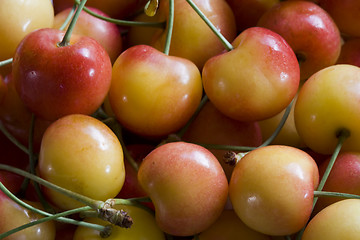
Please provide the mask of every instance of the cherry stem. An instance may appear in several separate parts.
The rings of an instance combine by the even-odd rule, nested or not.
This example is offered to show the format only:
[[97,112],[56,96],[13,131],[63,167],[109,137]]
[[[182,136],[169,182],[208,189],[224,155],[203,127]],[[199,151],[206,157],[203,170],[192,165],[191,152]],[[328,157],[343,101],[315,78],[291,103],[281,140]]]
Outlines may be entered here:
[[189,4],[195,11],[203,20],[215,34],[219,39],[222,43],[228,52],[229,51],[233,50],[234,48],[231,44],[218,30],[212,23],[202,12],[194,3],[192,0],[186,0]]
[[166,55],[169,55],[171,42],[173,30],[174,16],[174,0],[169,0],[169,13],[167,25],[166,39],[165,43],[164,52]]
[[100,121],[104,121],[103,122],[110,118],[108,114],[104,111],[103,107],[99,107],[96,112],[91,115],[92,116],[95,118],[100,119],[102,120]]
[[82,0],[79,5],[74,15],[64,36],[62,41],[59,43],[58,44],[59,47],[64,47],[69,45],[70,43],[70,41],[71,35],[76,24],[77,20],[79,17],[81,12],[84,7],[85,4],[87,0]]
[[336,197],[348,199],[360,199],[360,195],[354,194],[344,193],[340,192],[336,192],[320,191],[316,191],[318,190],[314,191],[314,196],[319,197]]
[[99,212],[99,216],[100,216],[102,220],[109,221],[113,224],[126,228],[130,227],[133,223],[131,218],[126,212],[122,210],[118,210],[110,208],[108,202],[109,200],[105,202],[98,200],[94,200],[88,197],[69,190],[61,187],[45,180],[35,175],[14,167],[4,164],[0,164],[0,169],[15,173],[22,176],[26,177],[58,192],[73,199],[83,203],[86,205]]
[[120,123],[114,118],[110,118],[106,119],[106,121],[107,123],[114,132],[117,137],[119,140],[122,147],[124,156],[125,158],[137,173],[139,167],[138,165],[126,147],[126,145],[123,139],[122,133],[122,129]]
[[3,125],[0,121],[0,131],[14,144],[20,149],[27,154],[29,154],[28,149],[27,147],[26,147],[17,140]]
[[294,98],[286,109],[281,120],[273,134],[265,141],[258,147],[261,147],[268,146],[277,136],[280,132],[289,116],[292,106],[295,100]]
[[[334,164],[337,157],[345,141],[350,135],[350,131],[346,129],[340,129],[336,134],[337,139],[338,137],[338,142],[331,157],[326,169],[320,182],[317,188],[316,193],[319,193],[323,188],[326,182]],[[302,236],[306,226],[304,226],[299,232],[296,237],[296,240],[300,240]],[[312,208],[313,210],[318,200],[318,196],[314,196],[313,204]]]
[[130,205],[135,206],[142,209],[147,211],[152,214],[154,214],[153,210],[148,207],[145,205],[141,204],[141,202],[152,202],[150,198],[148,197],[142,197],[140,198],[119,199],[115,198],[113,200],[115,205]]
[[[139,197],[139,198],[119,199],[117,198],[109,199],[105,202],[111,207],[115,205],[129,205],[133,206],[138,207],[145,210],[154,215],[154,214],[153,210],[146,206],[142,204],[139,203],[144,202],[151,202],[151,199],[148,197]],[[90,210],[89,211],[85,211],[80,214],[80,217],[84,218],[87,217],[97,217],[99,216],[99,212],[98,211]]]
[[[30,227],[49,221],[58,219],[58,218],[66,216],[84,211],[88,207],[84,207],[80,208],[74,209],[46,217],[44,217],[39,219],[20,226],[10,230],[4,233],[0,234],[0,239],[2,239],[9,236],[10,235]],[[105,229],[105,227],[101,225],[96,225],[94,224],[93,226],[87,225],[85,226],[100,231],[104,231]]]
[[93,208],[94,209],[99,209],[104,205],[103,201],[94,200],[90,198],[80,194],[76,193],[47,181],[35,175],[22,170],[8,165],[2,164],[0,164],[0,169],[15,173],[22,176],[34,181],[44,186],[54,190],[63,194],[69,197],[85,204]]
[[[33,152],[33,143],[35,126],[35,122],[36,118],[34,114],[32,114],[31,119],[30,126],[28,143],[29,161],[30,169],[30,173],[35,175],[36,173],[37,158],[35,156]],[[55,211],[45,199],[42,193],[40,186],[37,182],[34,182],[34,187],[40,202],[44,208],[47,212],[55,213]]]
[[[133,26],[152,27],[165,28],[165,26],[166,22],[145,22],[133,21],[121,20],[107,17],[97,14],[90,10],[86,7],[84,7],[83,10],[89,14],[102,20],[113,23],[118,25],[125,26]],[[75,1],[78,5],[80,2],[79,0],[75,0]]]
[[[200,143],[194,142],[194,143],[202,146],[208,149],[224,150],[228,150],[230,155],[226,157],[226,161],[228,161],[230,165],[236,164],[244,155],[242,152],[248,152],[257,148],[263,147],[269,145],[277,136],[283,127],[290,113],[292,106],[293,105],[295,100],[293,99],[285,111],[282,118],[273,134],[265,141],[259,146],[258,147],[240,146],[226,145],[210,144]],[[236,154],[232,151],[240,152],[241,153]]]
[[78,4],[74,3],[74,4],[67,17],[64,22],[60,27],[59,30],[64,30],[65,28],[69,23],[72,18],[73,15],[75,11]]
[[208,100],[208,99],[207,95],[204,95],[198,107],[194,113],[184,127],[181,128],[176,135],[181,139],[186,132],[190,126],[192,122],[193,122],[200,112],[201,110]]
[[2,61],[0,61],[0,67],[7,65],[12,63],[13,59],[14,58],[10,58]]
[[[51,217],[56,215],[57,216],[52,218],[57,221],[69,224],[73,224],[75,225],[88,227],[101,231],[103,230],[101,225],[94,224],[90,224],[86,222],[79,221],[69,218],[67,218],[64,216],[84,211],[90,210],[92,208],[88,206],[85,206],[80,208],[74,209],[61,213],[55,214],[51,214],[49,213],[36,208],[18,198],[12,193],[0,182],[0,187],[1,191],[16,203],[23,207],[43,216]],[[2,239],[1,236],[0,239]]]
[[[338,142],[332,155],[326,169],[320,182],[317,188],[317,191],[322,191],[323,188],[326,182],[334,164],[337,157],[345,141],[350,135],[350,134],[349,130],[345,129],[341,129],[337,134]],[[314,199],[313,205],[313,209],[314,208],[318,199],[316,196]]]

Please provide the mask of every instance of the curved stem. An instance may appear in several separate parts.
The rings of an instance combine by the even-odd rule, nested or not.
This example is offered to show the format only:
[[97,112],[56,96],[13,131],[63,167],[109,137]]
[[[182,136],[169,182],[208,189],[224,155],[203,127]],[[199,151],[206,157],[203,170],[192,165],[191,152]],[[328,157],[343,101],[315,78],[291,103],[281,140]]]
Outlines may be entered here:
[[75,13],[64,36],[62,41],[59,43],[58,44],[59,47],[63,47],[69,45],[72,32],[74,27],[75,27],[77,20],[80,15],[81,12],[84,7],[85,4],[87,0],[82,0]]
[[[103,16],[95,13],[87,8],[88,7],[84,7],[83,10],[89,14],[93,16],[103,20],[109,22],[119,25],[124,26],[135,26],[152,27],[165,28],[166,24],[166,22],[142,22],[132,21],[122,20],[106,17]],[[75,0],[75,2],[79,4],[80,2],[79,0]]]
[[110,118],[108,114],[104,111],[103,107],[102,106],[100,107],[96,110],[97,111],[90,116],[92,116],[102,121],[104,121],[106,119]]
[[[25,229],[48,221],[55,220],[61,217],[67,216],[73,214],[88,210],[89,207],[83,207],[75,209],[56,214],[46,217],[41,218],[35,221],[33,221],[10,230],[4,233],[0,233],[0,239],[2,239],[8,236]],[[104,231],[106,228],[104,226],[95,224],[84,224],[85,226],[99,231]],[[87,222],[82,222],[85,223]]]
[[129,205],[137,207],[145,210],[152,214],[154,213],[153,210],[146,206],[140,203],[143,202],[151,202],[151,199],[148,197],[144,197],[142,198],[138,198],[120,199],[114,198],[114,204],[119,205]]
[[292,105],[294,102],[294,98],[292,101],[286,109],[282,118],[279,124],[273,134],[265,141],[258,147],[238,146],[224,145],[212,144],[198,143],[194,143],[200,145],[208,149],[225,150],[232,151],[247,152],[253,150],[257,148],[266,146],[270,144],[276,137],[279,133],[284,125],[288,117],[291,110]]
[[181,139],[190,126],[191,124],[195,119],[205,104],[208,100],[208,99],[207,95],[204,95],[198,107],[194,113],[189,120],[182,129],[180,129],[176,135]]
[[293,104],[295,100],[293,99],[289,105],[286,109],[280,122],[273,134],[265,141],[258,147],[263,147],[269,145],[277,136],[283,127],[289,115]]
[[167,27],[166,41],[165,42],[164,53],[167,55],[169,55],[171,42],[173,29],[174,17],[174,0],[169,0],[169,13]]
[[103,201],[95,200],[92,199],[83,195],[76,193],[47,181],[37,176],[17,168],[8,165],[2,164],[0,164],[0,169],[15,173],[30,179],[38,183],[63,194],[69,197],[85,204],[89,206],[94,209],[99,209],[104,206],[104,202]]
[[315,190],[317,191],[314,191],[314,196],[319,197],[336,197],[348,199],[360,199],[360,195],[352,194],[337,192],[319,191]]
[[27,154],[29,154],[28,149],[27,147],[26,147],[17,140],[3,125],[0,121],[0,132],[1,130],[3,134],[14,144],[20,149]]
[[[35,120],[36,118],[34,114],[32,114],[31,119],[31,121],[29,133],[28,145],[29,159],[30,173],[35,175],[36,173],[37,158],[35,156],[33,150],[33,143],[35,124]],[[46,200],[44,197],[39,184],[35,182],[34,185],[35,190],[39,199],[39,200],[46,211],[52,213],[56,212],[54,210]]]
[[123,150],[124,156],[125,158],[128,162],[133,168],[136,172],[138,171],[139,167],[138,165],[127,149],[126,146],[126,145],[123,139],[121,126],[117,121],[116,119],[112,118],[111,122],[109,119],[108,124],[109,124],[111,129],[112,129],[119,140]]
[[75,3],[69,13],[63,24],[60,26],[59,30],[64,30],[65,28],[69,23],[72,18],[73,15],[75,11],[78,4]]
[[2,61],[0,61],[0,67],[7,65],[12,63],[13,59],[14,58],[10,58]]
[[[341,129],[337,134],[338,142],[331,157],[326,169],[316,191],[318,192],[322,191],[323,188],[326,182],[331,170],[340,151],[342,147],[344,142],[350,135],[350,134],[349,130],[345,129]],[[300,240],[301,239],[306,226],[305,225],[299,232],[296,236],[296,240]],[[318,200],[318,196],[314,196],[313,204],[312,208],[313,210]]]
[[[43,211],[32,206],[23,201],[18,198],[13,194],[0,182],[0,189],[12,200],[16,203],[23,207],[32,211],[38,214],[49,217],[54,215],[44,211]],[[63,216],[58,216],[55,221],[64,222],[62,223],[72,224],[80,226],[87,226],[92,228],[99,229],[99,225],[92,224],[90,225],[85,222],[75,220],[70,218],[66,218]],[[87,206],[83,207],[81,207],[82,211],[86,211],[91,209],[91,207]],[[75,209],[71,210],[69,211],[78,211]]]
[[[326,169],[320,182],[317,188],[317,191],[322,191],[323,188],[327,180],[332,168],[339,153],[342,147],[345,140],[350,136],[350,132],[346,129],[342,129],[339,131],[338,138],[338,142],[328,164]],[[313,204],[313,209],[316,204],[318,198],[316,197],[315,196]]]
[[195,11],[203,20],[209,27],[219,39],[222,43],[228,52],[229,51],[233,50],[234,48],[231,44],[218,30],[208,19],[201,11],[193,2],[192,0],[186,0],[189,4]]

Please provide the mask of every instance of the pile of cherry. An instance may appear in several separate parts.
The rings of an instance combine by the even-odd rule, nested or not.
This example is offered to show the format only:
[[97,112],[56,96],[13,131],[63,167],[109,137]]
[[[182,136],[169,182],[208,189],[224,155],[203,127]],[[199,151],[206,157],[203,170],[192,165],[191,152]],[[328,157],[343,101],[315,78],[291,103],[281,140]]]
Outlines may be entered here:
[[0,183],[0,239],[163,239],[245,239],[250,240],[279,239],[358,239],[360,233],[360,1],[312,0],[269,0],[260,2],[256,0],[130,0],[126,1],[68,0],[1,0],[0,6]]

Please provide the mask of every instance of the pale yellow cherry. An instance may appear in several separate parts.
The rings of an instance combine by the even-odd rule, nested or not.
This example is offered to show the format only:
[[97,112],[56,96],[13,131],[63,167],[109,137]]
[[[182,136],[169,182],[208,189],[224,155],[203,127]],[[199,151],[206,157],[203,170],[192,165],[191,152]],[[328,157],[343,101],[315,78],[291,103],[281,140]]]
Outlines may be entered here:
[[25,35],[37,29],[43,28],[52,27],[54,19],[54,12],[52,4],[50,0],[1,0],[0,3],[0,52],[0,61],[12,58],[16,48]]

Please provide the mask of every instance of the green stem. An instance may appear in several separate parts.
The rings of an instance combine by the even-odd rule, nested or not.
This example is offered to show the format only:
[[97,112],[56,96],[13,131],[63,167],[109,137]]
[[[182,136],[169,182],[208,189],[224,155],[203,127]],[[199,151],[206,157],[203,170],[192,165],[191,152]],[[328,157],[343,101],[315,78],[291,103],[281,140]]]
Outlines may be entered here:
[[152,214],[154,214],[153,210],[146,206],[140,203],[143,202],[151,202],[151,199],[148,197],[144,197],[142,198],[136,198],[122,199],[118,199],[116,198],[112,200],[114,200],[114,204],[119,205],[129,205],[137,207],[147,211]]
[[228,52],[229,51],[233,50],[234,48],[231,44],[218,30],[212,23],[193,2],[192,0],[186,0],[189,4],[195,11],[203,20],[209,27],[219,39],[222,43]]
[[208,149],[225,150],[231,151],[246,152],[253,150],[257,148],[266,146],[270,144],[276,137],[279,133],[283,127],[288,117],[291,110],[292,105],[294,102],[294,98],[292,101],[286,109],[282,118],[279,124],[273,134],[265,141],[258,147],[239,146],[225,145],[212,144],[198,143],[194,143],[200,145]]
[[206,96],[205,94],[201,101],[196,111],[195,112],[186,124],[176,135],[177,136],[181,139],[186,132],[190,126],[191,124],[195,119],[198,115],[205,104],[208,100],[207,94]]
[[[120,199],[118,198],[108,199],[105,203],[105,204],[109,204],[112,208],[115,205],[129,205],[137,207],[147,211],[151,214],[153,215],[154,213],[154,211],[150,208],[145,205],[141,204],[143,202],[152,202],[150,198],[148,197],[141,197],[139,198]],[[89,211],[88,211],[81,213],[81,217],[83,218],[88,217],[99,217],[99,213],[100,212],[91,210]]]
[[0,62],[0,67],[7,65],[12,63],[13,59],[14,58],[9,58],[9,59],[1,61]]
[[95,200],[92,199],[83,195],[76,193],[47,181],[37,176],[17,168],[8,165],[2,164],[0,164],[0,169],[15,173],[30,179],[48,188],[52,189],[65,195],[80,202],[84,203],[84,204],[89,206],[94,209],[99,209],[104,206],[104,202],[103,201]]
[[[30,173],[35,175],[36,173],[37,158],[35,156],[33,150],[34,128],[35,130],[35,119],[36,119],[34,114],[32,114],[31,118],[29,134],[28,145],[29,159]],[[35,182],[34,187],[40,202],[44,208],[47,212],[55,213],[54,209],[49,204],[44,197],[39,184]]]
[[[350,135],[350,134],[349,130],[345,129],[341,129],[337,134],[336,132],[336,137],[338,138],[338,142],[331,157],[326,169],[316,191],[318,193],[322,190],[325,184],[333,166],[338,155],[342,147],[344,142]],[[299,232],[296,237],[296,240],[300,240],[302,237],[305,227],[303,227]],[[318,199],[318,198],[319,197],[314,195],[314,197],[312,209],[314,209]]]
[[[60,213],[45,217],[39,219],[20,226],[10,230],[4,233],[0,234],[0,239],[2,239],[20,231],[33,226],[49,221],[58,219],[58,218],[66,216],[88,210],[87,208],[91,208],[89,207],[82,207],[80,208],[74,209]],[[91,224],[92,225],[87,225],[85,226],[99,231],[103,231],[106,229],[105,227],[101,225]]]
[[348,199],[360,199],[360,195],[354,194],[345,193],[337,192],[319,191],[314,191],[314,196],[319,197],[336,197]]
[[[23,201],[18,198],[13,194],[0,182],[0,190],[6,194],[9,198],[19,205],[36,213],[48,217],[54,215],[36,208],[29,204]],[[64,216],[60,216],[56,218],[56,221],[63,222],[63,223],[72,224],[80,226],[85,226],[97,229],[99,229],[100,225],[90,224],[90,225],[85,222],[75,220],[70,218],[65,218]],[[81,207],[82,211],[86,211],[91,209],[91,207],[87,206],[83,207]],[[71,210],[69,211],[75,211],[73,210],[75,209]]]
[[[89,14],[93,16],[103,20],[109,22],[119,25],[124,26],[133,26],[152,27],[165,28],[166,22],[144,22],[132,21],[122,20],[106,17],[103,16],[95,13],[87,8],[88,7],[84,7],[83,10]],[[75,0],[75,2],[79,4],[80,2],[79,0]]]
[[60,27],[59,30],[64,30],[65,28],[69,23],[72,18],[73,15],[75,11],[78,4],[74,3],[74,4],[67,17],[64,22]]
[[[334,164],[337,157],[342,147],[345,140],[350,136],[350,132],[346,129],[342,129],[339,131],[338,138],[338,142],[328,164],[326,169],[320,182],[317,188],[317,191],[322,191],[323,188],[326,182]],[[313,209],[314,208],[318,199],[316,196],[314,199],[313,205]]]
[[92,116],[95,118],[96,118],[103,121],[104,120],[110,118],[106,112],[104,111],[103,107],[99,107],[96,112],[91,115]]
[[59,47],[64,47],[69,45],[72,32],[76,24],[77,20],[80,15],[81,12],[84,7],[85,4],[87,0],[82,0],[75,13],[73,18],[72,19],[66,32],[61,42],[59,43],[58,44]]
[[277,136],[283,127],[286,121],[287,120],[291,110],[293,104],[295,100],[293,99],[289,105],[286,109],[280,122],[273,134],[265,141],[258,147],[263,147],[269,145]]
[[3,125],[0,121],[0,129],[5,136],[14,144],[20,149],[27,154],[29,154],[28,149],[27,147],[26,147],[17,140]]
[[174,16],[174,0],[169,0],[169,13],[167,27],[166,39],[165,43],[164,52],[166,55],[169,55],[171,42],[173,30]]
[[123,139],[121,126],[113,117],[113,121],[110,124],[112,130],[113,128],[113,130],[115,134],[118,138],[122,147],[124,155],[125,158],[132,167],[137,172],[139,168],[138,164],[136,162],[129,152]]

